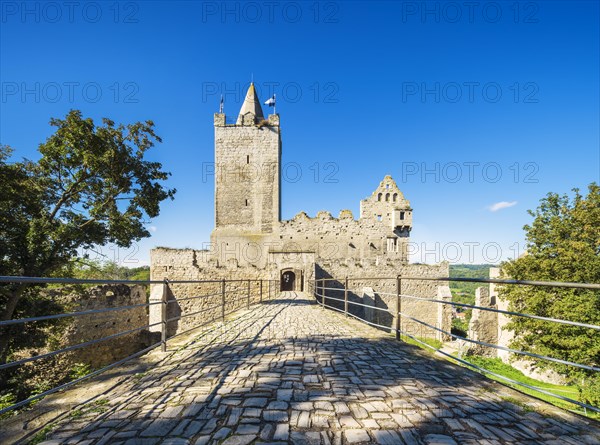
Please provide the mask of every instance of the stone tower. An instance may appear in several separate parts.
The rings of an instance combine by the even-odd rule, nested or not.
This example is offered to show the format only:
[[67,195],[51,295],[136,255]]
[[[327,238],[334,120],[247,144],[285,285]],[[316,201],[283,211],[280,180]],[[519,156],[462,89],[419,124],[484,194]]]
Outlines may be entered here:
[[[280,221],[280,177],[281,139],[278,115],[271,115],[265,119],[254,85],[251,83],[235,123],[231,123],[225,114],[216,113],[214,117],[215,137],[215,229],[212,235],[212,243],[219,249],[220,244],[232,250],[231,242],[237,245],[236,249],[244,249],[243,244],[251,241],[255,243],[262,241],[264,236],[272,233]],[[225,260],[224,256],[219,255],[220,260]]]

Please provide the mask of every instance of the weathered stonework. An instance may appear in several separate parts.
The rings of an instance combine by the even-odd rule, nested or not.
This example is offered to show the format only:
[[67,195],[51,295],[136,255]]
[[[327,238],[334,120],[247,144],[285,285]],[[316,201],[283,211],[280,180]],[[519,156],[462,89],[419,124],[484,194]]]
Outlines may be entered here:
[[[433,266],[408,264],[407,246],[412,225],[412,207],[391,177],[387,175],[371,195],[360,202],[360,217],[356,220],[350,210],[342,210],[337,218],[324,210],[312,218],[302,211],[289,221],[280,221],[281,133],[279,115],[271,115],[265,120],[253,84],[249,89],[235,124],[223,114],[215,113],[215,228],[212,233],[210,249],[205,251],[190,250],[154,249],[151,255],[151,279],[190,280],[247,279],[268,281],[272,287],[280,283],[277,289],[304,290],[317,278],[336,278],[338,282],[331,282],[331,287],[339,287],[344,277],[405,276],[448,276],[448,263]],[[170,304],[168,317],[173,318],[181,314],[202,311],[209,320],[219,314],[212,314],[216,296],[190,300],[191,296],[216,294],[219,286],[213,282],[204,285],[172,284],[170,290],[177,300],[188,298]],[[450,317],[434,303],[405,298],[403,312],[450,331]],[[396,290],[385,281],[364,280],[356,290],[366,286],[374,288],[378,303],[390,309],[386,315],[379,316],[386,326],[395,320],[395,296],[384,295]],[[404,284],[403,293],[436,299],[440,282],[407,280]],[[402,321],[419,335],[439,337],[439,333],[422,325],[412,328],[415,323],[407,319]],[[169,332],[177,332],[198,321],[191,317],[170,326]],[[362,300],[362,291],[352,291],[351,299]],[[154,288],[152,298],[158,300],[163,292]],[[352,310],[363,315],[364,311],[355,304]]]
[[[147,308],[142,306],[124,310],[120,310],[74,317],[71,323],[64,333],[64,345],[72,345],[98,339],[126,331],[140,329],[135,332],[117,337],[108,341],[104,341],[69,353],[72,361],[86,363],[93,368],[99,368],[136,352],[148,344],[148,330],[144,328],[148,323]],[[62,298],[74,312],[129,306],[142,305],[147,302],[146,289],[142,286],[130,286],[118,284],[97,286],[80,292],[75,292]]]
[[[479,309],[473,309],[472,316],[469,325],[468,337],[473,340],[493,344],[497,344],[498,340],[498,313]],[[476,289],[475,306],[497,309],[495,298],[490,297],[489,287],[479,287]],[[472,344],[469,349],[475,354],[491,357],[497,357],[497,349],[491,347],[487,347],[482,345]]]
[[[148,309],[144,306],[71,317],[62,320],[59,329],[49,328],[47,344],[43,347],[21,350],[15,355],[15,359],[22,359],[107,337],[127,331],[132,332],[90,345],[59,354],[52,357],[24,364],[21,369],[23,375],[33,375],[38,381],[57,384],[67,379],[76,365],[83,364],[87,365],[92,369],[98,369],[122,359],[138,351],[151,344],[152,339],[148,329]],[[145,287],[139,286],[130,286],[119,284],[96,286],[91,288],[69,287],[48,290],[54,300],[71,312],[79,312],[102,309],[119,308],[130,306],[144,305],[147,300]]]

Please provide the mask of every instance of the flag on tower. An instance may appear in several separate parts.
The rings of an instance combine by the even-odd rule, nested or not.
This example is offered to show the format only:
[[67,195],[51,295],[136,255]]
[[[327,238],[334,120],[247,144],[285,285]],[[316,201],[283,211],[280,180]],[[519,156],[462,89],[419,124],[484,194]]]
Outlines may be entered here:
[[276,103],[276,100],[275,95],[274,93],[273,97],[264,102],[264,104],[269,106],[270,107],[274,107]]
[[220,111],[219,111],[222,115],[224,108],[224,100],[223,95],[221,95],[220,106]]

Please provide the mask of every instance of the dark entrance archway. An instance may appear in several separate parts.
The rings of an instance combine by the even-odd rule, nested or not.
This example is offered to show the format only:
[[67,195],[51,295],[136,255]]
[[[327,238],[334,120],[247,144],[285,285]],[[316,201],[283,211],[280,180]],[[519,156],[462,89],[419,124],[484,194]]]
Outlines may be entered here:
[[295,282],[296,276],[294,272],[292,271],[286,271],[282,273],[281,278],[281,291],[291,291],[295,290]]

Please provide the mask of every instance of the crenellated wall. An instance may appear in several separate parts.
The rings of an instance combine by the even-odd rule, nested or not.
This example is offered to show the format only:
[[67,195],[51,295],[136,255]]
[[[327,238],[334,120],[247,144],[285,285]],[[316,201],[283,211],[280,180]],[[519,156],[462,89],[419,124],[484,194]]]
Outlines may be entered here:
[[340,259],[390,258],[404,262],[408,261],[406,247],[409,239],[407,230],[399,235],[395,234],[383,223],[374,218],[354,219],[351,211],[343,209],[338,218],[334,218],[329,212],[322,211],[317,214],[315,218],[311,218],[302,211],[291,220],[280,222],[278,231],[279,239],[274,241],[282,245],[283,249],[298,249],[315,252],[316,256],[323,260]]

